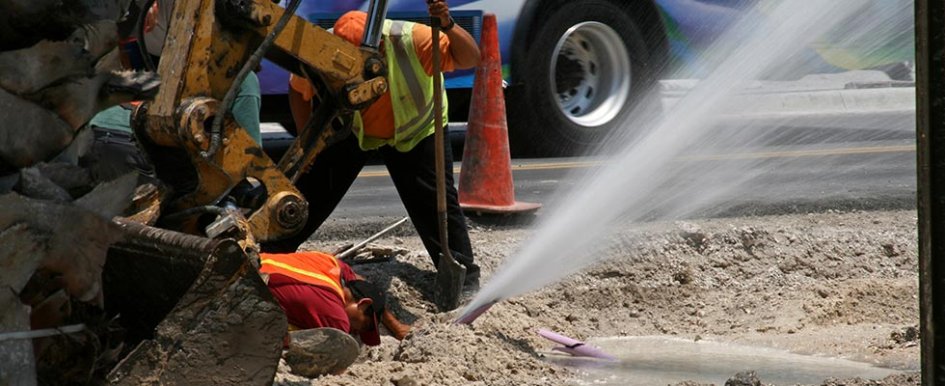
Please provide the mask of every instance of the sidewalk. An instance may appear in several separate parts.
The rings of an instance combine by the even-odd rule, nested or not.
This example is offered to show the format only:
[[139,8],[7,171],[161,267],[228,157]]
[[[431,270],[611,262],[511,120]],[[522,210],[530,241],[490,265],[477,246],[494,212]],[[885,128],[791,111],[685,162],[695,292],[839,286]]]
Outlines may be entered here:
[[[724,103],[721,124],[788,125],[795,127],[812,127],[858,129],[914,130],[916,99],[914,82],[891,81],[885,73],[875,71],[853,71],[845,73],[814,75],[795,81],[755,81],[748,84]],[[676,103],[699,84],[699,80],[683,79],[679,80],[665,80],[660,82],[661,100],[664,111],[668,111]]]

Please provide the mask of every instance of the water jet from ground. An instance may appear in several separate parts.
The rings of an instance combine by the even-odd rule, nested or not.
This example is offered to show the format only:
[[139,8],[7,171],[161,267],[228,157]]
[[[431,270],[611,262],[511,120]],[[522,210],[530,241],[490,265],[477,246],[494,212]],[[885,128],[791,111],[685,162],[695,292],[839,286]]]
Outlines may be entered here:
[[[639,107],[641,113],[625,125],[634,133],[614,137],[604,154],[614,154],[600,170],[585,176],[575,189],[549,206],[534,234],[496,273],[462,312],[465,317],[495,301],[520,295],[553,283],[608,257],[607,248],[614,240],[610,225],[624,221],[635,222],[684,218],[723,210],[728,196],[750,188],[755,179],[792,161],[792,157],[761,157],[754,159],[716,157],[712,155],[750,154],[773,146],[789,152],[800,144],[840,142],[851,132],[840,129],[835,132],[793,130],[791,116],[785,116],[778,125],[789,130],[772,129],[770,118],[763,128],[750,120],[741,124],[727,122],[726,110],[737,100],[747,112],[752,111],[751,98],[736,99],[753,81],[772,73],[791,73],[785,63],[797,63],[822,36],[840,31],[872,31],[889,23],[884,19],[864,19],[865,0],[787,0],[774,2],[760,2],[757,8],[732,26],[709,51],[705,63],[718,63],[715,70],[666,111],[658,114],[653,103]],[[867,32],[859,32],[843,41],[862,43]],[[838,164],[836,173],[865,172],[842,167]],[[836,159],[822,155],[822,162],[829,164]],[[713,180],[720,172],[727,176],[724,180]],[[875,158],[875,165],[884,162],[881,154]],[[724,130],[713,129],[725,122]],[[658,100],[655,93],[649,100]]]

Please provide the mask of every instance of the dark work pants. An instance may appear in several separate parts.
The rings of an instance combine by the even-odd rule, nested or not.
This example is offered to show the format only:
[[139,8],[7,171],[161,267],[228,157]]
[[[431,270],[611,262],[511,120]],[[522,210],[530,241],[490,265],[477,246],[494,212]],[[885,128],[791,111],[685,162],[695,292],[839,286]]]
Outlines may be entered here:
[[152,163],[137,145],[134,137],[131,133],[119,130],[115,130],[92,126],[91,129],[94,136],[94,141],[90,152],[80,161],[83,166],[88,168],[96,181],[110,181],[132,171],[138,172],[141,176],[154,177],[155,172]]
[[[333,211],[346,193],[365,164],[370,153],[361,150],[354,134],[331,146],[318,155],[309,172],[299,178],[296,185],[309,203],[309,214],[307,223],[299,233],[290,238],[264,244],[262,249],[267,252],[293,252],[317,230]],[[436,198],[435,137],[430,135],[415,146],[411,151],[404,153],[386,145],[378,150],[385,163],[403,204],[424,245],[436,266],[442,249],[439,240]],[[453,158],[447,135],[444,135],[445,146],[447,215],[449,244],[452,255],[461,264],[467,268],[466,284],[471,285],[479,280],[479,267],[475,264],[464,216],[459,205],[452,170]]]

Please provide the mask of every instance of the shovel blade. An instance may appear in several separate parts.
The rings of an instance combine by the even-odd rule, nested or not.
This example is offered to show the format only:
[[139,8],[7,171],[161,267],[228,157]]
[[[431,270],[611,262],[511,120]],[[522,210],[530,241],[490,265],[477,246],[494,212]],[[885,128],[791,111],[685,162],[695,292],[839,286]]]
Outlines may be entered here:
[[458,308],[465,280],[466,268],[460,264],[449,255],[440,254],[435,281],[434,296],[434,300],[438,308],[443,312],[452,310]]

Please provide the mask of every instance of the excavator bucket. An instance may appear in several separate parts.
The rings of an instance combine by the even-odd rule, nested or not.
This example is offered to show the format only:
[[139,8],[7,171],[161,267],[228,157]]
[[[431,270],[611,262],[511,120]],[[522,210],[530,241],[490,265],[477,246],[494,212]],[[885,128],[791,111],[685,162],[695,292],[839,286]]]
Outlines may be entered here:
[[123,327],[127,329],[126,342],[134,346],[106,378],[110,383],[132,385],[145,384],[271,384],[277,369],[287,324],[284,314],[272,297],[251,260],[232,239],[215,240],[161,229],[137,223],[118,221],[127,236],[109,249],[103,276],[104,290],[106,294],[106,311],[118,314]]
[[[101,185],[77,200],[66,202],[32,198],[16,193],[0,194],[0,263],[1,308],[8,311],[0,321],[0,384],[71,383],[98,384],[105,380],[115,384],[271,384],[277,369],[287,325],[284,314],[261,279],[251,257],[244,253],[238,242],[231,238],[210,239],[152,227],[133,221],[111,217],[127,204],[136,176],[129,175]],[[26,188],[47,181],[23,172],[21,192],[43,192],[52,190]]]
[[[335,138],[334,119],[364,107],[387,91],[384,61],[376,50],[358,48],[268,0],[192,0],[175,2],[157,73],[121,71],[117,36],[132,1],[0,1],[0,65],[0,120],[11,124],[0,125],[0,240],[0,269],[0,296],[0,308],[10,311],[0,317],[0,384],[58,383],[97,384],[272,384],[287,332],[286,318],[257,271],[258,258],[245,253],[259,243],[291,235],[305,224],[307,203],[292,183]],[[279,164],[274,163],[227,111],[240,73],[248,73],[263,54],[276,64],[316,79],[322,98],[314,121]],[[124,179],[135,183],[123,191],[99,180],[113,165],[99,153],[88,123],[99,111],[122,103],[145,100],[130,113],[135,143],[155,167],[151,186],[139,185],[129,208],[127,197],[139,181],[136,175]],[[386,1],[371,5],[370,25],[379,25],[386,13]],[[219,215],[210,225],[203,224],[207,213]],[[130,209],[134,214],[124,219],[112,219]]]

